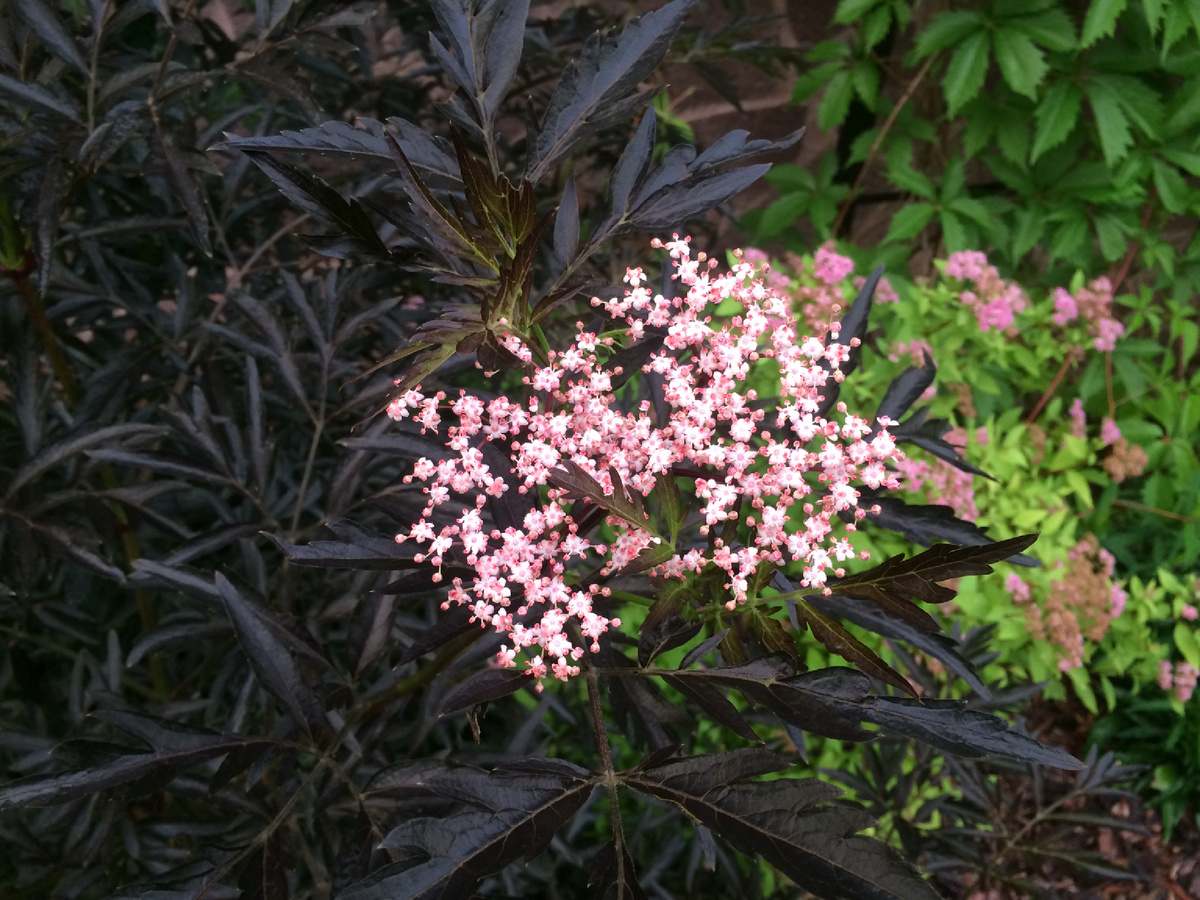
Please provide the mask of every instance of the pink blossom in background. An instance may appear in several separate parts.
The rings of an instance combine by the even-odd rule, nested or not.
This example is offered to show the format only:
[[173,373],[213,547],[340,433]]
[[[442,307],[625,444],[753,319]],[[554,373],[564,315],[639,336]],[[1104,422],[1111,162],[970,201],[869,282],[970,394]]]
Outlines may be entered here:
[[1078,315],[1078,306],[1068,291],[1061,287],[1057,287],[1054,292],[1054,307],[1056,311],[1052,317],[1053,321],[1060,325],[1065,325]]
[[1196,606],[1189,604],[1185,604],[1180,612],[1183,619],[1195,621],[1200,614]]
[[[900,298],[899,295],[891,285],[886,277],[881,277],[877,283],[874,298],[874,304],[883,304],[899,302]],[[857,276],[852,280],[852,284],[856,291],[863,288],[867,280],[865,276]]]
[[976,431],[975,439],[978,446],[988,446],[990,439],[990,437],[986,426],[979,426]]
[[1010,573],[1006,576],[1005,583],[1005,588],[1012,596],[1015,602],[1022,604],[1028,603],[1031,598],[1031,589],[1029,584],[1024,581],[1015,573]]
[[901,356],[907,354],[911,361],[911,365],[918,368],[924,368],[924,356],[927,352],[932,359],[933,353],[932,347],[926,340],[916,339],[910,342],[893,342],[888,358],[893,362],[898,362]]
[[1083,406],[1083,399],[1076,397],[1069,410],[1070,426],[1070,434],[1077,438],[1086,438],[1086,416]]
[[1126,591],[1117,583],[1113,583],[1111,588],[1110,603],[1110,616],[1115,619],[1121,616],[1126,608],[1128,596]]
[[1171,663],[1166,660],[1159,661],[1159,669],[1157,678],[1157,682],[1161,689],[1166,691],[1171,689],[1173,684],[1173,669]]
[[[887,431],[892,421],[881,417],[876,430],[838,402],[840,422],[817,415],[827,380],[841,381],[848,346],[798,335],[790,325],[770,326],[772,318],[790,319],[791,300],[770,290],[744,258],[728,272],[716,272],[716,260],[692,259],[687,239],[676,238],[665,245],[685,294],[670,301],[644,287],[644,272],[630,268],[624,297],[592,303],[627,325],[631,343],[646,322],[668,328],[664,346],[641,369],[662,375],[669,421],[655,421],[648,400],[627,414],[617,410],[607,364],[613,341],[579,329],[573,343],[525,376],[536,393],[525,405],[500,397],[485,402],[462,391],[457,399],[412,389],[394,400],[387,410],[395,420],[411,417],[425,431],[441,434],[443,413],[452,413],[457,423],[446,426],[448,460],[419,459],[405,483],[422,482],[427,501],[420,520],[395,540],[419,545],[414,559],[440,568],[450,557],[475,569],[470,579],[456,577],[445,604],[468,605],[475,620],[507,637],[496,663],[510,668],[524,652],[528,675],[565,679],[575,674],[586,647],[597,652],[599,635],[621,624],[595,612],[592,599],[608,589],[573,581],[566,567],[575,558],[606,573],[621,570],[663,540],[650,523],[612,514],[606,520],[614,536],[608,545],[582,537],[570,514],[575,500],[554,484],[572,466],[607,496],[647,497],[676,464],[715,467],[714,477],[695,479],[695,491],[705,523],[702,533],[733,519],[743,521],[751,536],[736,550],[716,538],[711,552],[690,549],[649,570],[652,576],[681,578],[711,566],[725,573],[730,610],[743,601],[759,564],[801,563],[803,586],[822,591],[830,574],[842,575],[841,562],[858,557],[846,536],[835,532],[842,512],[865,518],[854,483],[897,489],[899,480],[885,466],[906,460]],[[546,497],[517,527],[501,530],[484,522],[486,499],[514,490]],[[737,392],[754,361],[772,357],[780,367],[780,398],[774,410],[755,409],[756,391]],[[492,470],[478,444],[496,440],[509,441],[514,455],[508,472]],[[708,308],[727,299],[738,299],[744,310],[728,324],[712,321]],[[507,334],[503,346],[531,365],[534,354],[516,334]],[[767,417],[790,435],[781,441],[761,426]],[[536,610],[541,619],[531,626],[521,622]]]
[[1176,664],[1174,675],[1174,690],[1176,698],[1181,702],[1186,703],[1191,699],[1197,683],[1197,669],[1185,661],[1181,661]]
[[981,330],[1010,331],[1014,325],[1015,316],[1028,307],[1028,298],[1017,283],[1000,278],[997,268],[988,264],[986,255],[978,251],[960,251],[951,255],[947,262],[945,271],[948,276],[973,285],[974,290],[964,290],[959,293],[959,299],[973,309]]
[[988,264],[986,255],[979,251],[960,251],[950,255],[946,267],[946,275],[964,281],[972,281],[980,279],[987,269],[991,268]]
[[832,242],[828,242],[818,249],[814,257],[813,272],[816,278],[830,285],[840,285],[853,272],[854,264],[850,258],[838,254],[833,248]]
[[1113,419],[1106,417],[1102,419],[1100,436],[1105,446],[1109,446],[1116,443],[1122,436],[1121,432]]
[[1093,344],[1097,351],[1110,351],[1114,349],[1116,340],[1124,334],[1124,325],[1111,319],[1102,319],[1097,322]]

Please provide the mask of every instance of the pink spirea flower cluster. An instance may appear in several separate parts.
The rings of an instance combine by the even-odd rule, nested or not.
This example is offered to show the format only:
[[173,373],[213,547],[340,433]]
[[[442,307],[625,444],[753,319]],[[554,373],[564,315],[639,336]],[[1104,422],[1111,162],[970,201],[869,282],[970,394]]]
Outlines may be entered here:
[[986,255],[979,251],[960,251],[949,255],[945,271],[947,276],[963,282],[972,284],[974,289],[961,291],[958,298],[973,309],[981,331],[997,330],[1004,331],[1012,328],[1016,314],[1028,307],[1028,297],[1018,284],[1001,278],[996,268],[988,263]]
[[[1026,608],[1026,620],[1030,633],[1035,639],[1048,640],[1060,649],[1059,669],[1064,672],[1083,665],[1084,638],[1097,643],[1104,637],[1111,622],[1125,612],[1128,593],[1112,578],[1116,561],[1110,552],[1100,547],[1097,537],[1089,534],[1068,552],[1068,558],[1062,578],[1051,582],[1043,608],[1032,600],[1030,586],[1014,573],[1007,577],[1005,584],[1015,603]],[[1064,569],[1060,560],[1056,567]]]
[[[620,412],[604,360],[614,342],[578,328],[568,349],[550,353],[548,365],[534,366],[532,352],[515,334],[506,335],[504,345],[532,369],[526,380],[535,393],[525,404],[498,397],[486,402],[461,390],[457,400],[413,389],[394,399],[387,411],[394,420],[412,418],[423,430],[438,433],[447,408],[458,421],[446,429],[447,446],[455,455],[441,462],[420,458],[406,482],[423,482],[428,501],[420,519],[395,540],[421,545],[417,559],[440,567],[450,553],[475,569],[470,585],[456,577],[445,604],[469,605],[474,619],[509,638],[497,656],[500,666],[513,667],[519,651],[529,656],[526,672],[540,680],[550,673],[563,680],[577,673],[584,645],[597,652],[599,635],[620,624],[594,612],[593,598],[608,589],[576,582],[566,568],[571,560],[596,559],[604,572],[618,571],[660,540],[653,529],[616,516],[606,518],[615,535],[607,546],[582,536],[569,512],[573,502],[554,486],[550,473],[570,460],[613,495],[615,471],[625,491],[647,497],[676,464],[712,473],[694,480],[705,532],[739,516],[744,503],[753,509],[743,520],[752,537],[738,548],[710,538],[710,551],[692,548],[649,570],[653,576],[682,577],[712,565],[726,574],[730,610],[747,599],[748,582],[760,564],[801,563],[803,586],[818,590],[856,554],[847,536],[834,534],[840,512],[864,518],[854,483],[896,489],[899,482],[884,464],[903,460],[882,416],[876,429],[838,403],[841,422],[818,414],[828,379],[839,380],[850,346],[798,335],[789,323],[791,300],[769,289],[745,260],[719,274],[712,259],[692,258],[687,238],[665,243],[684,293],[671,301],[646,289],[641,269],[628,269],[624,297],[591,302],[625,324],[630,345],[640,339],[647,325],[667,329],[664,345],[641,369],[662,376],[669,420],[657,424],[645,399],[634,412]],[[513,490],[538,493],[540,504],[526,516],[521,528],[487,529],[482,516],[487,496]],[[737,392],[754,361],[772,357],[780,369],[780,398],[774,411],[755,409],[755,391]],[[512,467],[506,472],[492,471],[478,446],[502,439],[512,447]],[[744,309],[728,323],[713,322],[709,307],[733,297]],[[540,621],[530,627],[515,620],[540,609]],[[783,436],[764,427],[768,414]]]
[[1158,684],[1165,691],[1173,690],[1178,700],[1185,703],[1190,700],[1197,684],[1198,670],[1186,661],[1179,661],[1173,666],[1167,659],[1159,662]]
[[1110,351],[1114,349],[1116,340],[1124,334],[1124,326],[1112,317],[1113,289],[1108,277],[1100,277],[1081,288],[1073,295],[1064,288],[1056,288],[1054,294],[1054,314],[1051,319],[1059,325],[1067,325],[1077,317],[1081,317],[1085,323],[1095,349],[1101,351]]
[[[819,248],[810,263],[804,258],[791,254],[784,256],[788,265],[799,277],[799,284],[794,293],[794,298],[807,328],[816,336],[823,336],[829,327],[829,322],[835,318],[834,308],[844,305],[849,298],[843,284],[853,272],[854,266],[853,260],[837,253],[835,243],[829,240]],[[886,278],[881,278],[877,284],[874,299],[875,303],[898,302],[899,296]],[[861,289],[867,279],[860,277],[853,280],[852,284],[855,290]]]

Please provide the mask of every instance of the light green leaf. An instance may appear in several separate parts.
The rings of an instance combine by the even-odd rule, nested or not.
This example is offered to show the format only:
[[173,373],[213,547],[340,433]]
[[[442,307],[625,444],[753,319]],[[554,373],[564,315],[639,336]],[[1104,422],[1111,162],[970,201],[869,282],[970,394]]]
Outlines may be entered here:
[[793,103],[799,103],[808,99],[830,80],[835,74],[844,69],[844,64],[840,62],[827,62],[808,71],[798,78],[794,86],[791,99]]
[[1046,151],[1062,143],[1075,127],[1082,104],[1082,93],[1078,87],[1068,80],[1062,79],[1053,83],[1046,91],[1035,111],[1037,126],[1030,162],[1035,162]]
[[933,20],[927,28],[918,37],[915,49],[916,58],[920,59],[936,51],[959,43],[972,33],[984,30],[985,24],[979,11],[956,11],[943,13]]
[[775,166],[765,175],[763,180],[775,187],[782,189],[789,188],[794,190],[798,189],[812,191],[816,186],[816,182],[812,173],[805,168],[792,164],[780,164]]
[[850,24],[855,22],[877,7],[886,2],[886,0],[840,0],[832,22],[836,24]]
[[1178,621],[1174,630],[1174,639],[1176,647],[1187,662],[1196,668],[1200,668],[1200,644],[1197,640],[1195,632],[1183,621]]
[[931,203],[916,203],[900,209],[894,216],[885,239],[884,243],[910,239],[920,233],[934,215],[935,209]]
[[1126,6],[1126,0],[1092,0],[1089,5],[1080,42],[1081,47],[1086,48],[1097,42],[1100,38],[1110,36],[1114,33],[1116,22]]
[[954,53],[947,68],[943,81],[948,115],[953,116],[970,100],[980,93],[987,70],[989,41],[986,31],[976,31],[964,39]]
[[1169,211],[1176,214],[1182,214],[1188,208],[1189,194],[1187,184],[1178,170],[1173,166],[1159,159],[1154,159],[1153,164],[1153,177],[1155,188],[1165,208]]
[[1004,27],[1012,27],[1026,34],[1038,44],[1056,52],[1069,52],[1077,47],[1074,26],[1069,16],[1062,10],[1055,6],[1032,15],[1015,15],[1004,22]]
[[1127,155],[1132,139],[1129,124],[1118,100],[1102,81],[1092,81],[1087,86],[1087,94],[1092,110],[1106,164],[1111,168]]
[[1040,241],[1046,225],[1044,211],[1034,208],[1023,208],[1018,210],[1014,218],[1014,225],[1012,233],[1012,254],[1014,261],[1019,260],[1026,256]]
[[1036,100],[1036,90],[1048,70],[1043,53],[1028,36],[1011,27],[1007,27],[994,32],[994,49],[999,67],[1006,83],[1017,93]]
[[854,95],[854,86],[848,71],[844,70],[839,72],[830,80],[820,104],[817,117],[819,126],[825,131],[829,131],[840,126],[844,122]]

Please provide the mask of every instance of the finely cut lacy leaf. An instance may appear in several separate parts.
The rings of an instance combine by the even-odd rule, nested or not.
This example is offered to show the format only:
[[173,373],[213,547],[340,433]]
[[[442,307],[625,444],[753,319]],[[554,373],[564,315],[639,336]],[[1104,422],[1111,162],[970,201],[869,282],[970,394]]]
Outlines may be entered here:
[[71,773],[23,779],[0,788],[0,812],[20,807],[54,805],[122,785],[138,782],[148,782],[161,786],[191,766],[252,746],[262,746],[263,742],[232,735],[224,735],[134,713],[115,710],[104,710],[97,713],[99,717],[142,741],[152,749],[148,753],[119,748],[111,761]]
[[640,83],[658,66],[694,0],[673,0],[659,9],[631,20],[618,36],[602,38],[595,34],[587,41],[577,62],[569,64],[552,95],[527,167],[527,180],[537,183],[586,136],[628,112],[626,101]]
[[872,739],[873,734],[861,728],[861,722],[873,723],[962,756],[996,755],[1068,769],[1079,769],[1079,762],[1069,754],[1014,731],[1001,718],[966,707],[966,702],[954,700],[921,700],[871,695],[870,682],[866,674],[852,669],[834,667],[797,674],[796,664],[784,654],[774,654],[737,666],[673,672],[673,679],[719,684],[738,689],[744,696],[772,710],[783,720],[803,730],[841,740],[860,741]]
[[[388,833],[380,846],[409,856],[411,861],[389,865],[338,895],[337,900],[428,900],[470,897],[481,879],[520,858],[532,859],[546,848],[557,830],[580,810],[600,778],[563,760],[529,760],[517,770],[484,771],[465,767],[454,768],[434,763],[419,764],[409,769],[388,771],[377,788],[392,795],[443,798],[463,803],[462,811],[440,818],[413,817]],[[421,856],[427,860],[413,865],[411,858]]]
[[817,779],[782,778],[765,782],[747,782],[747,778],[786,769],[791,763],[769,751],[751,748],[721,754],[690,757],[622,775],[623,782],[631,788],[676,805],[746,853],[763,857],[802,887],[828,900],[936,900],[938,894],[920,876],[915,869],[883,843],[856,833],[875,824],[872,818],[860,810],[828,804],[841,792]]
[[888,608],[911,597],[930,603],[944,603],[953,599],[957,592],[937,582],[969,576],[990,574],[993,570],[991,563],[1005,561],[1033,544],[1037,538],[1037,534],[1029,534],[976,546],[958,546],[951,544],[939,544],[907,560],[901,555],[894,556],[866,571],[830,582],[829,587],[839,593],[870,599]]

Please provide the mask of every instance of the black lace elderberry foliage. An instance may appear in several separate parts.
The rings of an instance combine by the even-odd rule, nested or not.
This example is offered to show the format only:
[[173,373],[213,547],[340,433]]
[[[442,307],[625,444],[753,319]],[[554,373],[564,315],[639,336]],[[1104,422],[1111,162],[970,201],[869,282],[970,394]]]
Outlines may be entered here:
[[[446,580],[475,572],[450,552],[439,570],[392,537],[418,517],[423,500],[399,481],[417,459],[449,456],[436,438],[370,415],[399,383],[463,387],[484,399],[517,383],[474,373],[521,366],[500,342],[507,330],[544,355],[587,298],[607,287],[623,235],[668,232],[718,208],[765,172],[759,155],[793,145],[733,132],[706,148],[657,148],[654,75],[677,37],[705,67],[737,30],[708,35],[687,26],[691,0],[676,0],[619,27],[602,28],[589,8],[546,20],[527,2],[437,0],[393,10],[406,53],[429,51],[419,77],[360,91],[345,73],[362,66],[373,7],[259,3],[253,29],[234,39],[187,6],[114,14],[106,3],[68,20],[37,0],[0,9],[27,45],[25,69],[0,35],[0,93],[21,129],[5,185],[27,230],[31,268],[11,281],[52,299],[49,336],[31,320],[1,335],[16,401],[4,417],[0,624],[12,654],[0,678],[0,747],[12,778],[0,791],[1,888],[71,897],[452,898],[475,896],[760,896],[760,857],[780,878],[827,898],[935,898],[932,886],[888,844],[861,834],[874,821],[826,781],[794,775],[805,733],[870,744],[885,734],[966,758],[1003,758],[1071,769],[1080,764],[967,701],[930,699],[847,627],[882,634],[902,661],[916,647],[987,696],[974,653],[929,610],[954,596],[946,581],[1025,563],[1032,536],[997,542],[944,507],[913,506],[882,491],[863,499],[881,509],[862,525],[895,529],[930,549],[834,580],[828,595],[795,590],[783,571],[764,566],[755,591],[773,587],[779,599],[726,615],[723,579],[703,575],[683,590],[642,573],[700,539],[683,483],[700,473],[677,466],[645,500],[615,477],[613,493],[569,462],[553,474],[584,534],[612,515],[654,530],[662,545],[618,572],[589,572],[591,583],[656,594],[636,636],[610,632],[581,675],[557,691],[535,693],[532,675],[488,667],[502,638],[481,630],[464,607],[443,610]],[[893,434],[974,473],[943,438],[947,425],[909,410],[934,377],[932,363],[899,376],[876,413],[900,421]],[[653,329],[609,358],[615,386],[660,406],[663,386],[639,370],[664,337]],[[206,115],[200,135],[179,104],[219,83],[234,85],[243,107]],[[487,528],[520,527],[537,498],[512,492],[485,498]],[[852,372],[866,334],[877,272],[842,319]],[[800,663],[811,638],[851,664],[809,671]],[[222,144],[220,173],[194,148],[237,126]],[[603,198],[582,191],[605,160],[611,172]],[[503,442],[480,447],[495,471],[510,465]],[[323,123],[316,110],[353,108],[372,115]],[[250,163],[279,190],[254,193]],[[287,242],[293,230],[337,267]],[[698,717],[721,727],[719,741],[698,734]]]

